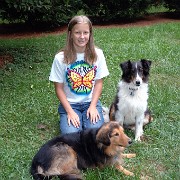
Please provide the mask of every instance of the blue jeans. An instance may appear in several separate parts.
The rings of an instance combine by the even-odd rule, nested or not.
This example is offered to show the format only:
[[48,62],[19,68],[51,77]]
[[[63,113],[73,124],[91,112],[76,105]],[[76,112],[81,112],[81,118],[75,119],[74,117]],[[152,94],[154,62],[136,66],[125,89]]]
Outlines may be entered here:
[[65,134],[73,132],[76,132],[90,128],[97,128],[101,127],[104,122],[104,120],[102,110],[101,102],[99,100],[96,107],[100,116],[100,119],[95,124],[91,123],[90,118],[87,118],[86,113],[87,115],[87,111],[90,105],[90,102],[78,103],[74,104],[70,104],[72,108],[77,114],[79,117],[80,123],[80,127],[78,128],[75,127],[71,124],[70,126],[68,125],[67,114],[64,108],[60,103],[58,110],[58,111],[60,115],[60,128],[61,134]]

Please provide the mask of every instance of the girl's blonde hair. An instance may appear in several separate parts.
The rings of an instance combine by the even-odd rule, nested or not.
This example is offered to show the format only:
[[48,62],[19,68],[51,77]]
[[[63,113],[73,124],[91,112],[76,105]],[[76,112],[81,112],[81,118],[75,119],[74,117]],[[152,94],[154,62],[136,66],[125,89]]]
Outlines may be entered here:
[[67,34],[66,44],[63,50],[64,52],[64,63],[69,64],[74,63],[77,57],[77,54],[74,47],[72,38],[71,37],[72,30],[75,25],[79,23],[87,23],[89,25],[90,35],[89,40],[86,46],[85,53],[85,61],[91,65],[97,60],[97,55],[95,49],[93,34],[92,28],[92,24],[89,18],[81,15],[82,16],[74,16],[70,21],[68,25]]

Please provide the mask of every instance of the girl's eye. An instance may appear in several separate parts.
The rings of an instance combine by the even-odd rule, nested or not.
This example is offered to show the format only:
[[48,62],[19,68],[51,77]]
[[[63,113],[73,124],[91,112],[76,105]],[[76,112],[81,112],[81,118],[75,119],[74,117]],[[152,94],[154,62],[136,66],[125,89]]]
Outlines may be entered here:
[[83,34],[84,35],[88,35],[90,33],[87,31],[83,32],[75,31],[75,34],[79,35]]

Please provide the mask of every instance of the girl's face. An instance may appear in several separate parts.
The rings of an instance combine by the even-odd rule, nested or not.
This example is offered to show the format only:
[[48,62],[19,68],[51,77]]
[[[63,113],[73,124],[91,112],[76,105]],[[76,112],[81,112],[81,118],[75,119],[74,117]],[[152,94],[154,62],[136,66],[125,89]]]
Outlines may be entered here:
[[89,25],[86,23],[82,23],[84,22],[76,24],[72,29],[71,36],[71,37],[73,41],[74,46],[77,53],[83,53],[85,50],[87,44],[89,40],[90,34]]

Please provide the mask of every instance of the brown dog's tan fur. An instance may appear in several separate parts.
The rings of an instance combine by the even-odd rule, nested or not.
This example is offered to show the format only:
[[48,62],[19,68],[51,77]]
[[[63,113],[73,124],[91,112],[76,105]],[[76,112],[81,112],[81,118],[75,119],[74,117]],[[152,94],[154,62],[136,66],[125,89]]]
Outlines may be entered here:
[[[129,145],[128,143],[130,139],[124,132],[123,128],[120,126],[117,128],[112,130],[114,131],[111,132],[110,143],[111,141],[110,146],[107,147],[105,151],[105,155],[106,154],[110,156],[117,156],[118,153],[118,158],[116,160],[115,165],[114,163],[115,168],[121,172],[122,172],[126,175],[134,176],[133,175],[133,173],[122,167],[123,159],[121,158],[132,158],[136,156],[136,154],[123,154],[123,152],[128,145]],[[107,136],[104,134],[108,134],[109,130],[110,132],[110,128],[109,124],[106,125],[108,126],[104,128],[98,132],[97,137],[97,141],[99,137],[100,138]]]
[[[89,168],[93,168],[97,167],[102,168],[106,166],[114,166],[118,170],[126,175],[132,176],[134,174],[122,167],[123,158],[131,158],[137,156],[134,154],[123,154],[124,149],[131,144],[131,140],[124,132],[123,128],[116,122],[110,122],[104,124],[101,128],[96,130],[94,129],[83,132],[80,136],[77,134],[68,135],[60,137],[55,138],[46,143],[40,150],[34,158],[31,169],[31,173],[35,179],[40,179],[46,177],[58,176],[63,179],[65,174],[70,180],[72,178],[83,179],[79,170]],[[44,162],[44,164],[38,164],[38,162]],[[84,149],[85,146],[88,149]],[[91,160],[94,159],[94,161]]]

